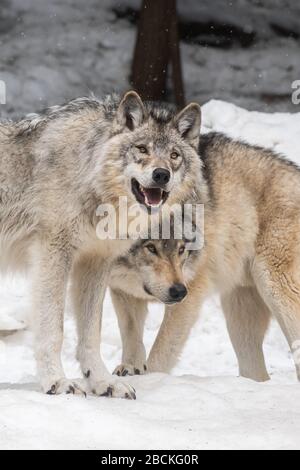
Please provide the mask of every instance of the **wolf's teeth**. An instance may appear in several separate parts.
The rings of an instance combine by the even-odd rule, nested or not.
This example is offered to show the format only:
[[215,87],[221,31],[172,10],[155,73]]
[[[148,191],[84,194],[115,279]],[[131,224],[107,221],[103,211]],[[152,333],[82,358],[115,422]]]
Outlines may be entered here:
[[151,204],[148,199],[146,195],[145,196],[145,202],[147,206],[154,208],[159,208],[162,204],[163,203],[162,198],[158,204]]

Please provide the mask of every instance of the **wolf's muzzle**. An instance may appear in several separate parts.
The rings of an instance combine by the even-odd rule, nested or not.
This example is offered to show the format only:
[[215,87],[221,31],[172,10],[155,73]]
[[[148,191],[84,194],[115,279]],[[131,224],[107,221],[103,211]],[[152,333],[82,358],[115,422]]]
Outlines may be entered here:
[[169,180],[170,182],[171,175],[170,171],[164,168],[157,168],[153,171],[152,178],[154,183],[162,187],[168,184]]

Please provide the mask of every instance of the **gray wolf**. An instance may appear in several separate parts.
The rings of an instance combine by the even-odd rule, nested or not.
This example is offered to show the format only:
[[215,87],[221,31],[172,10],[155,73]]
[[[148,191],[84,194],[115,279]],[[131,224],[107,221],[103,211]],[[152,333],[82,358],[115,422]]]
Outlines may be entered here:
[[[185,273],[180,262],[177,269],[169,256],[168,263],[164,264],[168,249],[162,254],[158,248],[147,253],[142,245],[138,254],[131,253],[127,261],[116,267],[116,274],[127,269],[128,275],[124,272],[118,283],[112,282],[113,300],[119,319],[123,341],[123,363],[115,371],[120,375],[137,372],[154,371],[167,372],[175,365],[204,300],[214,292],[219,293],[230,337],[238,359],[240,375],[257,381],[269,380],[263,350],[263,343],[272,315],[277,319],[294,355],[297,375],[300,381],[299,343],[300,338],[300,170],[292,163],[268,150],[234,141],[220,134],[212,133],[200,137],[199,158],[202,163],[201,175],[205,182],[204,194],[198,201],[209,200],[205,204],[205,219],[204,248],[188,262],[188,269]],[[157,299],[167,304],[162,325],[146,363],[142,338],[147,301]],[[183,301],[170,306],[165,287],[174,282],[187,286],[188,293]],[[143,291],[143,284],[148,275],[152,289],[152,297],[147,297]],[[178,246],[174,246],[173,258],[178,260]],[[163,264],[168,274],[160,275]],[[153,259],[149,275],[149,261],[150,254]]]
[[196,261],[199,255],[198,250],[188,251],[187,247],[190,241],[189,239],[178,240],[171,238],[167,240],[138,240],[126,254],[120,257],[114,262],[110,275],[109,283],[112,300],[117,316],[121,334],[123,349],[122,364],[115,369],[114,373],[121,376],[145,373],[147,369],[145,348],[143,342],[144,325],[148,310],[148,303],[157,301],[170,306],[182,301],[188,295],[187,286],[188,282],[193,279],[195,274],[194,270]]
[[62,106],[55,106],[40,114],[30,115],[21,121],[2,123],[0,127],[0,224],[1,268],[14,270],[31,267],[33,275],[33,302],[37,367],[43,390],[48,394],[69,393],[85,393],[80,384],[65,377],[61,360],[64,308],[68,282],[71,281],[71,293],[78,326],[78,346],[77,355],[90,390],[97,395],[135,398],[133,388],[113,378],[106,369],[99,352],[102,303],[112,260],[131,247],[131,240],[99,240],[96,235],[97,207],[102,204],[111,204],[118,210],[118,197],[125,196],[130,204],[138,202],[149,208],[160,207],[167,199],[170,204],[183,201],[201,185],[197,151],[200,123],[200,106],[192,103],[179,113],[155,103],[143,103],[135,92],[129,92],[124,97],[110,96],[102,101],[93,97],[74,100]]

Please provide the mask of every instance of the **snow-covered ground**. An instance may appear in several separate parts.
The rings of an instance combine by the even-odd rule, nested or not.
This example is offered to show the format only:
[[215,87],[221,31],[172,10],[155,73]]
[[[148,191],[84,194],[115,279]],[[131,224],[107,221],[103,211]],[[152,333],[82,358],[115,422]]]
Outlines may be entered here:
[[[181,358],[172,375],[154,374],[127,379],[137,388],[138,401],[132,401],[90,397],[86,399],[69,395],[54,397],[41,394],[37,385],[32,347],[32,333],[23,326],[29,324],[30,303],[28,278],[1,279],[0,296],[1,307],[0,328],[6,331],[0,338],[0,449],[34,448],[77,449],[158,449],[272,449],[300,449],[300,386],[296,380],[292,358],[285,340],[277,325],[273,324],[266,341],[265,351],[272,382],[260,384],[237,377],[237,363],[227,334],[218,299],[214,298],[206,303],[199,320],[192,332]],[[299,138],[300,114],[265,114],[246,111],[226,102],[212,101],[203,106],[204,130],[219,130],[253,143],[272,147],[300,164]],[[105,361],[111,370],[120,362],[121,346],[116,320],[108,295],[105,304],[102,350]],[[68,376],[79,377],[79,367],[74,358],[76,338],[73,320],[68,306],[63,359]],[[162,306],[156,305],[151,307],[144,340],[149,350],[162,318]],[[7,330],[19,330],[14,333],[7,335]]]

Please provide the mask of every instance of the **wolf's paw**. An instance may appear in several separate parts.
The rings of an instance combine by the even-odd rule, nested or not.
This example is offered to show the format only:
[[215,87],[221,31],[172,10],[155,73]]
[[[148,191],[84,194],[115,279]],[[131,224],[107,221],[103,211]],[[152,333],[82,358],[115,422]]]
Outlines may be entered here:
[[114,375],[123,376],[127,376],[127,375],[131,376],[136,375],[142,375],[147,373],[147,366],[145,363],[141,363],[136,365],[126,364],[123,363],[118,366],[117,366],[113,372]]
[[45,393],[49,395],[70,394],[77,395],[86,396],[86,390],[85,390],[83,385],[78,382],[71,380],[70,380],[63,378],[46,387],[44,387]]
[[112,380],[110,384],[106,381],[99,381],[91,385],[91,392],[95,395],[102,397],[125,398],[123,399],[136,400],[136,392],[134,388],[128,384],[118,381],[114,381]]

